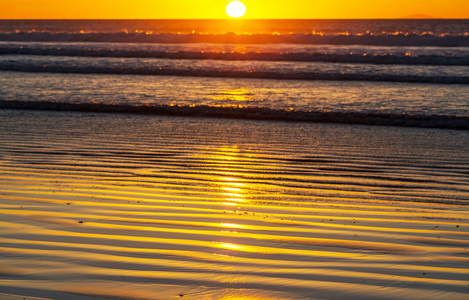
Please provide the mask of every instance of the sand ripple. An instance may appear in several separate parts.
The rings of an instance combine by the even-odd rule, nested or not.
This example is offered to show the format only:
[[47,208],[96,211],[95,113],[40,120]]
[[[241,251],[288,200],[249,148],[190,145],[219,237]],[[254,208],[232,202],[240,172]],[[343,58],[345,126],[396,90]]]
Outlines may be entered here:
[[[11,300],[17,295],[50,299],[85,299],[117,298],[136,299],[169,299],[177,296],[195,299],[339,299],[362,298],[385,299],[465,299],[469,290],[469,213],[467,207],[469,196],[469,157],[463,145],[468,145],[467,132],[356,127],[314,124],[310,125],[135,116],[3,111],[0,153],[0,297]],[[50,127],[54,121],[61,127]]]

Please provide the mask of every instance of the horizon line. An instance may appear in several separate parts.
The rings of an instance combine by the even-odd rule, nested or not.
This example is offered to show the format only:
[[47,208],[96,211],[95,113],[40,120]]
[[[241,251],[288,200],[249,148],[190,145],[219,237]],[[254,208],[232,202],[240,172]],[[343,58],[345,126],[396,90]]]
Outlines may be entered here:
[[426,16],[427,17],[422,17],[402,16],[404,17],[386,18],[13,18],[9,19],[5,18],[0,18],[0,21],[6,21],[47,20],[150,20],[173,21],[196,20],[219,21],[232,21],[255,20],[469,20],[469,18],[445,18]]

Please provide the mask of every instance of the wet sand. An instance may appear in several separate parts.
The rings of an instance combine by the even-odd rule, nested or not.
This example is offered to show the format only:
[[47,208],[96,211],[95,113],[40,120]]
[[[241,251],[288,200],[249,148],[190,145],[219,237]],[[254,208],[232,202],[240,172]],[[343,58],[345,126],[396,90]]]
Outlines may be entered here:
[[412,299],[466,299],[469,291],[469,154],[469,131],[230,120],[85,113],[1,110],[0,118],[0,299],[120,299]]

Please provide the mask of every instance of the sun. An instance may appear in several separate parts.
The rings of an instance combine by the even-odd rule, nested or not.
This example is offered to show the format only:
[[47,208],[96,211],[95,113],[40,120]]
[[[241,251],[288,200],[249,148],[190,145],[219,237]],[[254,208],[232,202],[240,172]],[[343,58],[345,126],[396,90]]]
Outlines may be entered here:
[[238,1],[231,1],[226,7],[226,11],[227,15],[233,18],[238,18],[244,16],[246,12],[246,7],[242,2]]

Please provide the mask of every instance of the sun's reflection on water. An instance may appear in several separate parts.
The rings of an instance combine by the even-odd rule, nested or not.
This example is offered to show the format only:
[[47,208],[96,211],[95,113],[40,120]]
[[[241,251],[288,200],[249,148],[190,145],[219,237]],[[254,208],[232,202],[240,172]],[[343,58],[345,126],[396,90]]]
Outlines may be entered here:
[[225,249],[241,251],[243,248],[243,246],[235,244],[227,243],[221,243],[220,246],[221,248],[225,248]]
[[249,184],[243,180],[243,174],[239,172],[239,168],[244,168],[247,162],[242,156],[237,146],[224,146],[216,149],[216,155],[213,156],[211,163],[216,165],[216,174],[219,176],[214,179],[215,184],[219,189],[219,194],[222,200],[220,202],[224,205],[228,205],[232,206],[248,202],[246,198],[249,193]]
[[[214,157],[212,163],[215,162],[218,176],[214,178],[214,182],[218,188],[220,199],[219,203],[228,209],[223,212],[232,212],[238,215],[239,211],[243,210],[243,205],[247,204],[250,191],[250,184],[244,178],[244,174],[238,170],[243,169],[246,164],[249,163],[236,146],[225,146],[216,149],[216,157]],[[236,243],[233,238],[238,232],[238,230],[249,230],[249,224],[245,225],[237,222],[233,219],[228,220],[230,221],[221,220],[219,224],[221,233],[226,233],[226,239],[216,242],[217,248],[233,251],[256,251],[247,246]]]
[[218,184],[220,185],[220,194],[223,198],[223,203],[231,203],[235,205],[237,204],[246,203],[246,196],[248,193],[247,189],[247,184],[243,183],[235,182],[235,187],[233,187],[233,182],[228,178],[224,177],[223,179],[219,178]]
[[220,223],[221,226],[231,228],[243,228],[244,226],[239,224],[227,223]]
[[229,90],[223,90],[216,93],[212,96],[212,100],[215,102],[211,104],[215,106],[230,107],[242,107],[245,103],[255,102],[256,100],[254,93],[246,89],[231,89]]

